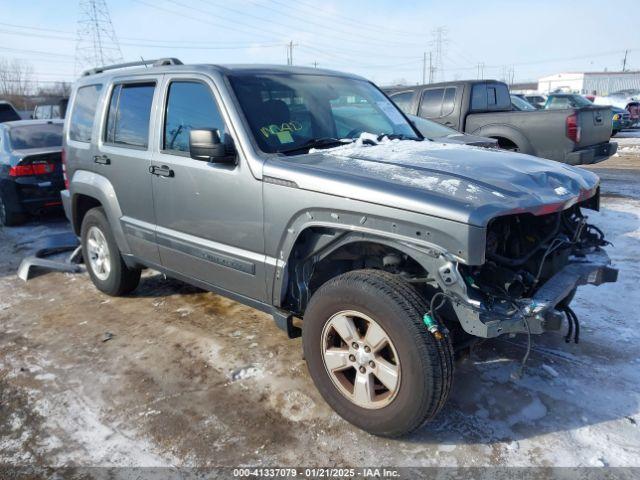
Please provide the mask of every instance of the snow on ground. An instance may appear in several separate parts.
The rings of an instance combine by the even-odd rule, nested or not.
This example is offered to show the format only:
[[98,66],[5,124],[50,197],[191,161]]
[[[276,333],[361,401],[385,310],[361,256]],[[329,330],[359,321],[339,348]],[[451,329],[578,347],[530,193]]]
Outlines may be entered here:
[[[488,341],[457,362],[451,397],[436,419],[408,437],[392,440],[375,438],[347,424],[324,403],[306,372],[299,340],[288,340],[268,316],[224,298],[164,278],[148,270],[134,296],[113,299],[97,292],[85,275],[48,273],[25,284],[14,278],[18,259],[38,237],[68,228],[61,222],[0,231],[0,464],[114,466],[299,465],[302,457],[306,465],[489,466],[640,466],[640,331],[637,320],[640,304],[640,183],[626,169],[618,182],[625,182],[625,196],[603,197],[601,212],[587,212],[591,221],[604,230],[613,246],[607,248],[620,274],[618,283],[580,287],[572,305],[581,320],[581,342],[566,344],[561,334],[534,336],[532,354],[521,380],[511,378],[525,352],[525,336]],[[639,158],[631,155],[617,159],[630,169]],[[640,141],[624,132],[618,141]],[[618,164],[605,162],[605,175]],[[610,176],[605,176],[602,185],[611,184]],[[104,343],[105,332],[114,334]]]

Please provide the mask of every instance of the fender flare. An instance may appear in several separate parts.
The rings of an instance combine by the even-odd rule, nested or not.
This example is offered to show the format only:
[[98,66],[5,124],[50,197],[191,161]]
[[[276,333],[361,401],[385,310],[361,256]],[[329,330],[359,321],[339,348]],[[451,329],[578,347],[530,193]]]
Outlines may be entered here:
[[[327,238],[317,243],[315,251],[308,257],[324,258],[336,250],[348,244],[364,242],[381,244],[397,250],[409,256],[427,271],[433,272],[441,287],[448,287],[459,280],[457,270],[453,267],[457,259],[441,247],[418,235],[415,226],[391,219],[369,218],[361,214],[341,213],[323,211],[307,211],[293,219],[280,245],[278,258],[274,269],[271,296],[274,306],[283,306],[289,283],[289,267],[294,248],[303,233],[313,228],[324,228],[333,230],[338,233],[332,238]],[[441,269],[450,272],[439,277],[435,274]]]
[[84,170],[78,170],[74,174],[71,180],[71,189],[72,193],[71,204],[71,214],[73,219],[76,219],[78,195],[84,195],[93,198],[100,202],[105,212],[120,252],[126,255],[131,253],[131,251],[120,220],[122,213],[114,188],[110,181],[104,176]]
[[509,140],[518,146],[520,153],[531,154],[535,154],[535,151],[524,132],[514,127],[502,124],[489,124],[481,127],[470,133],[477,135],[494,138],[499,137]]

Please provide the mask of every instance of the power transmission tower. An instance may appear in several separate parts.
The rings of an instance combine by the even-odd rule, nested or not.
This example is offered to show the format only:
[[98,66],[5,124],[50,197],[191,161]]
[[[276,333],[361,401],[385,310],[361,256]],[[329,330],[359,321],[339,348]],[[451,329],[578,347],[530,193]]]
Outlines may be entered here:
[[628,50],[625,50],[625,52],[622,67],[622,72],[625,72],[626,70],[627,58],[628,54]]
[[123,56],[110,16],[105,0],[79,0],[79,13],[76,36],[75,69],[77,74],[81,69],[122,62]]
[[432,38],[431,45],[435,50],[435,60],[432,66],[433,70],[432,80],[435,79],[436,73],[438,73],[441,80],[444,80],[444,74],[443,63],[444,51],[447,41],[447,31],[446,27],[440,26],[433,30],[432,31]]

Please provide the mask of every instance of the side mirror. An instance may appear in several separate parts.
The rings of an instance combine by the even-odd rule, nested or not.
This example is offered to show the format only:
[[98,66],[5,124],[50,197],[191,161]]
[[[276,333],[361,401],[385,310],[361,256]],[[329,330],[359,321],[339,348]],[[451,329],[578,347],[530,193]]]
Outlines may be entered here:
[[225,136],[225,143],[221,141],[219,129],[198,129],[189,131],[189,146],[191,159],[215,163],[235,163],[235,149],[229,136]]

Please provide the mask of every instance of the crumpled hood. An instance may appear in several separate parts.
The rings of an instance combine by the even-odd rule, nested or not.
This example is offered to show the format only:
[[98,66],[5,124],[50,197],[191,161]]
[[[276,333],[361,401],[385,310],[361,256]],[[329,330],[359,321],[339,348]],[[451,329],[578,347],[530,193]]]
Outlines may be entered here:
[[517,153],[427,141],[388,140],[376,145],[368,146],[358,142],[330,149],[312,151],[306,155],[280,157],[265,164],[265,175],[294,181],[300,188],[314,190],[437,216],[485,227],[490,219],[498,215],[525,212],[541,214],[563,209],[595,194],[599,183],[599,178],[591,172],[557,162]]

